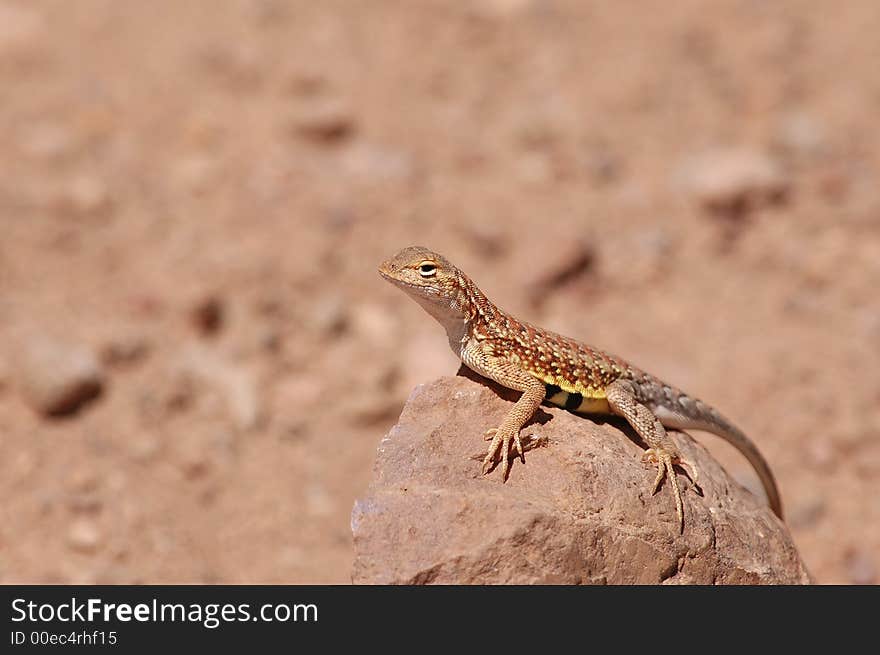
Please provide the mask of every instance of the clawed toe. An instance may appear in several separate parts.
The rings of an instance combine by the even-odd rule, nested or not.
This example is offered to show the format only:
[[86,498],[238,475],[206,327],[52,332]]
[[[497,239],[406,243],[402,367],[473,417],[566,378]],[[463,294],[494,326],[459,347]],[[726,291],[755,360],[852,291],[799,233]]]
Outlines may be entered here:
[[[524,455],[525,450],[518,432],[514,433],[503,431],[499,428],[494,428],[486,431],[484,438],[491,441],[482,466],[482,475],[486,474],[493,470],[500,460],[502,471],[502,480],[507,481],[510,468],[510,452],[513,451],[514,459],[518,457],[524,464],[525,460]],[[511,450],[511,441],[514,445]]]
[[519,434],[514,435],[514,447],[515,445],[514,453],[515,457],[518,453],[521,463],[525,464],[524,454],[524,450]]
[[[656,495],[664,478],[668,479],[672,487],[675,502],[677,518],[680,532],[684,531],[683,503],[681,491],[673,467],[674,463],[683,464],[678,456],[674,456],[666,450],[661,448],[648,448],[641,457],[643,462],[656,464],[657,472],[652,488],[651,495]],[[695,470],[690,464],[686,463],[691,469]]]

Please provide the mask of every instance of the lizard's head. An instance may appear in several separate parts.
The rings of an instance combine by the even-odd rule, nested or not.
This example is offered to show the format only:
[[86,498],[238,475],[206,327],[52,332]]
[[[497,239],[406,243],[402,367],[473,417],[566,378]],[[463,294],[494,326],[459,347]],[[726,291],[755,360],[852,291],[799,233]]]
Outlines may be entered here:
[[386,279],[402,289],[435,317],[452,314],[464,314],[463,304],[467,302],[463,286],[463,276],[459,270],[444,257],[424,247],[412,246],[403,249],[379,266],[379,273]]

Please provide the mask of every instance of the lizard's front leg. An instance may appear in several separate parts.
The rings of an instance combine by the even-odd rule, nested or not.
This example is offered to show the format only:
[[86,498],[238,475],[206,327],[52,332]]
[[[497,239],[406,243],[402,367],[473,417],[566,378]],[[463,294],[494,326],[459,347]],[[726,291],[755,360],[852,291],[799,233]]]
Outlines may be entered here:
[[505,387],[524,392],[506,416],[499,427],[486,432],[493,437],[482,465],[482,473],[485,474],[492,470],[499,459],[499,451],[502,467],[502,480],[507,481],[510,466],[509,457],[511,442],[515,443],[515,452],[524,463],[524,451],[519,434],[523,427],[532,417],[546,396],[546,388],[543,382],[532,376],[515,363],[492,354],[490,344],[473,343],[465,348],[462,358],[465,364],[480,374],[493,380]]
[[652,489],[652,495],[656,493],[664,477],[668,479],[673,489],[677,517],[680,531],[683,532],[684,526],[682,494],[672,465],[682,462],[676,448],[659,419],[651,411],[648,407],[637,401],[632,384],[625,380],[616,380],[607,387],[606,394],[609,406],[612,412],[626,419],[633,428],[649,447],[644,456],[645,460],[653,460],[657,466],[657,474]]

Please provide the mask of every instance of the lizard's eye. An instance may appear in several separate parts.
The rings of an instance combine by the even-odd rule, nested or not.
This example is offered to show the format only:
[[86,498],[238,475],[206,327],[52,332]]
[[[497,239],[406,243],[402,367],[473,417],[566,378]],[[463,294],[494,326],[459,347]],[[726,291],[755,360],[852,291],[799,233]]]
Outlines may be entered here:
[[437,268],[435,264],[431,262],[425,262],[421,263],[418,268],[420,275],[425,278],[434,276],[437,272]]

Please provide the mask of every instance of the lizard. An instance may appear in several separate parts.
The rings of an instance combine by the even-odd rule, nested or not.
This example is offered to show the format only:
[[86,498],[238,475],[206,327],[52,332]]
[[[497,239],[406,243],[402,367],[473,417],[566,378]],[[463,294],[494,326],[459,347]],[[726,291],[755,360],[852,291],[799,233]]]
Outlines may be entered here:
[[465,273],[440,254],[420,246],[406,247],[379,266],[379,275],[404,291],[445,328],[450,347],[463,364],[478,374],[522,394],[498,427],[487,430],[484,438],[491,441],[481,467],[484,476],[501,464],[502,482],[508,480],[511,453],[526,463],[520,433],[544,401],[580,415],[614,415],[624,418],[647,446],[642,458],[644,463],[656,465],[656,474],[650,494],[655,496],[665,478],[672,488],[679,531],[684,532],[683,500],[673,465],[680,465],[696,484],[696,468],[682,457],[666,430],[696,429],[711,432],[732,444],[750,463],[759,476],[772,511],[783,519],[781,499],[772,471],[757,447],[743,432],[711,406],[614,355],[581,342],[519,320],[494,304]]

